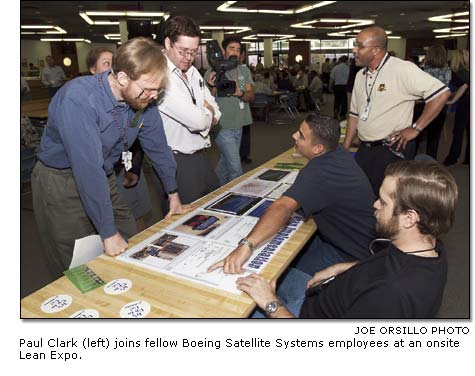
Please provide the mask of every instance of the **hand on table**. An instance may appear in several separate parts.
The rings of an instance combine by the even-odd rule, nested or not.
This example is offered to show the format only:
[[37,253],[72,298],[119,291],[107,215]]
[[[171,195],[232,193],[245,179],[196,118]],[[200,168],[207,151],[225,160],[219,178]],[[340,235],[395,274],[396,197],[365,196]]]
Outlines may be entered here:
[[269,282],[263,277],[257,274],[252,274],[246,277],[241,277],[237,279],[236,283],[238,289],[247,293],[256,303],[260,308],[265,309],[266,304],[272,301],[278,300],[275,294],[276,284],[276,280]]
[[226,258],[216,263],[209,268],[208,273],[221,267],[222,267],[225,274],[240,274],[244,273],[243,264],[248,260],[252,253],[249,247],[245,245],[242,245],[233,250]]
[[180,200],[178,193],[174,193],[169,195],[169,207],[170,207],[169,211],[165,217],[164,219],[168,219],[172,217],[173,215],[184,214],[194,210],[194,206],[190,204],[186,205],[183,205]]
[[110,256],[116,256],[124,252],[127,248],[128,244],[123,238],[118,231],[117,233],[110,237],[103,240],[104,250],[105,253]]

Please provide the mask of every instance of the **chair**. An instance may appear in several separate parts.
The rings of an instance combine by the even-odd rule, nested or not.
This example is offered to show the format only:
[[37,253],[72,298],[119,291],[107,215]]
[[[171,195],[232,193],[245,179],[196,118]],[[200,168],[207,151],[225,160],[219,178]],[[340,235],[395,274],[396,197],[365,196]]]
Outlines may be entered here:
[[[258,115],[262,114],[264,118],[264,120],[267,124],[269,122],[270,106],[270,102],[269,98],[266,94],[262,93],[257,93],[256,92],[254,101],[250,103],[251,110]],[[257,119],[260,116],[256,116]]]
[[280,108],[285,110],[287,114],[288,114],[290,118],[295,119],[299,114],[298,110],[293,102],[293,99],[289,96],[291,95],[290,93],[286,93],[279,96],[279,98]]
[[31,189],[25,192],[24,193],[23,186],[30,181],[32,172],[36,162],[36,157],[34,149],[30,148],[22,147],[21,150],[20,172],[21,186],[21,195],[31,193]]
[[315,92],[310,92],[310,96],[315,106],[317,112],[319,113],[321,112],[321,108],[320,106],[323,102],[323,89],[320,89]]

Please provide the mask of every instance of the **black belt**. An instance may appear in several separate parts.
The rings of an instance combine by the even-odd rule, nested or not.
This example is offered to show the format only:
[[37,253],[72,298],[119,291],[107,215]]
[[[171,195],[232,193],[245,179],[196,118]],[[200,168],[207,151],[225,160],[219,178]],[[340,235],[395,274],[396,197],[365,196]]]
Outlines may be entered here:
[[370,141],[361,141],[361,144],[368,148],[379,146],[385,145],[384,144],[385,140],[383,139],[384,140]]

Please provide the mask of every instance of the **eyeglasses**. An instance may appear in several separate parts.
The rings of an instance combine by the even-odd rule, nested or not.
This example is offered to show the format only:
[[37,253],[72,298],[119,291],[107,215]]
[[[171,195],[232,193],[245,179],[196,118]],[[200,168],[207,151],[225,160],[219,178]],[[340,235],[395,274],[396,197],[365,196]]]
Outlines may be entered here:
[[199,55],[200,55],[200,50],[192,50],[182,49],[177,47],[173,44],[172,43],[173,48],[174,46],[180,56],[184,57],[188,57],[193,58]]
[[354,48],[358,49],[362,49],[370,47],[377,48],[383,48],[379,46],[366,45],[366,46],[359,42],[354,42],[353,45]]
[[145,93],[148,95],[149,95],[154,92],[156,93],[152,96],[154,96],[158,97],[159,96],[164,92],[164,88],[143,88],[135,81],[131,81],[133,82],[139,87],[141,91],[139,95],[135,98],[138,99]]

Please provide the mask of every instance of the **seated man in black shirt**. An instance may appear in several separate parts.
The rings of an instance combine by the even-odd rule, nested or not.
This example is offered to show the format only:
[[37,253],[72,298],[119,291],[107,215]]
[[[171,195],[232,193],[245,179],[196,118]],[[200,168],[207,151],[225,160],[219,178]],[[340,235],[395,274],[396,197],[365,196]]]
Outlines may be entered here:
[[[289,271],[275,295],[275,286],[256,274],[237,280],[238,288],[248,293],[268,316],[274,318],[288,318],[296,316],[303,318],[430,318],[436,314],[440,306],[447,277],[447,262],[444,248],[438,237],[450,229],[454,219],[457,196],[457,186],[452,176],[443,166],[433,161],[403,161],[389,165],[386,170],[386,176],[380,189],[380,198],[374,203],[377,232],[386,238],[373,241],[370,248],[375,249],[377,244],[384,245],[382,250],[359,262],[336,264],[315,274],[313,278],[295,269]],[[285,305],[278,299],[278,295],[282,295]]]
[[300,171],[294,183],[283,195],[270,206],[247,237],[241,240],[240,244],[229,256],[212,266],[210,271],[223,266],[225,273],[235,274],[243,272],[242,266],[252,254],[252,250],[276,234],[290,219],[294,212],[313,218],[318,226],[317,236],[307,245],[295,266],[311,275],[316,272],[338,262],[360,260],[369,256],[368,245],[374,237],[375,222],[372,205],[375,199],[369,180],[349,152],[339,145],[340,133],[339,123],[331,117],[311,114],[301,124],[299,130],[293,134],[297,151],[309,160],[308,164]]

